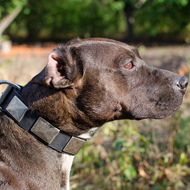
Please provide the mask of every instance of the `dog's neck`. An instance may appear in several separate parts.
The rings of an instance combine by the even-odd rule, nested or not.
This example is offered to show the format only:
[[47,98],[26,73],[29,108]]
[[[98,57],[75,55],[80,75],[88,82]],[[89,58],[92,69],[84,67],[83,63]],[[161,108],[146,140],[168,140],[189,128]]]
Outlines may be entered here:
[[[53,125],[63,131],[69,134],[69,135],[76,136],[83,134],[89,131],[90,128],[96,127],[88,118],[84,117],[84,113],[78,109],[72,100],[73,93],[71,90],[67,90],[67,93],[64,93],[64,96],[62,91],[58,91],[54,89],[48,88],[42,85],[39,86],[39,84],[30,83],[24,87],[22,93],[22,99],[25,104],[33,111],[42,117],[48,119],[51,123]],[[69,95],[70,99],[67,98],[68,93],[70,93]],[[74,101],[74,96],[73,98]]]
[[[21,107],[23,110],[23,105],[20,99],[20,94],[16,89],[12,89],[6,96],[6,100],[5,101],[3,100],[4,103],[1,105],[3,105],[2,109],[9,115],[10,114],[12,119],[17,122],[18,122],[17,115],[12,112],[12,107],[14,104],[14,110],[21,110]],[[67,153],[62,153],[60,156],[60,153],[58,157],[60,160],[61,166],[60,166],[62,171],[61,171],[63,178],[62,187],[63,185],[64,189],[68,190],[70,189],[69,184],[69,180],[70,172],[74,157],[73,155],[68,154],[68,152],[66,151]],[[86,140],[93,137],[96,133],[98,131],[99,127],[95,127],[97,128],[92,128],[90,129],[86,132],[82,134],[80,134],[78,139],[84,139]],[[37,115],[32,114],[32,112],[30,112],[30,114],[31,118],[35,118],[36,120]],[[27,116],[22,116],[22,121],[27,118],[29,117]],[[22,124],[19,125],[26,130],[25,126]],[[24,109],[27,109],[26,105],[25,107],[24,105]],[[32,105],[32,109],[34,107],[36,106]],[[34,126],[33,126],[31,130],[32,131]],[[42,125],[43,125],[43,123],[39,124]],[[15,102],[17,99],[17,103]],[[24,114],[27,115],[29,115],[28,114]],[[76,136],[75,139],[77,139]],[[52,114],[51,111],[50,113]],[[54,154],[53,151],[52,153]],[[19,105],[19,109],[18,107]],[[47,115],[48,117],[48,114]],[[27,126],[28,128],[28,125]]]
[[[39,115],[43,117],[48,119],[53,125],[57,127],[61,130],[73,136],[77,136],[84,139],[88,139],[93,137],[95,135],[99,128],[92,123],[84,113],[78,109],[72,100],[76,99],[76,95],[73,90],[67,89],[67,91],[63,93],[60,89],[60,91],[50,88],[37,83],[33,80],[26,85],[23,89],[22,94],[22,100],[28,107]],[[64,178],[63,186],[65,190],[70,190],[69,180],[70,172],[74,157],[74,156],[67,154],[62,154],[60,160],[62,163],[62,170]]]

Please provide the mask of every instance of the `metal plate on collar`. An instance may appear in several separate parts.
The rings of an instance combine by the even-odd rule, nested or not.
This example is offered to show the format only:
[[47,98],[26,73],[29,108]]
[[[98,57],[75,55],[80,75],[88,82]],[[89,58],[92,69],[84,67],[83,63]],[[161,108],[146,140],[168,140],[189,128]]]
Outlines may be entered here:
[[63,152],[65,152],[73,155],[77,154],[82,147],[86,141],[79,138],[74,137],[73,136],[65,147],[64,146]]
[[31,132],[35,134],[37,136],[43,140],[47,143],[49,144],[53,141],[60,131],[59,129],[55,127],[45,120],[43,118],[39,117],[38,119],[31,129]]
[[25,114],[28,109],[28,107],[16,96],[14,96],[6,108],[7,111],[19,122],[21,121]]

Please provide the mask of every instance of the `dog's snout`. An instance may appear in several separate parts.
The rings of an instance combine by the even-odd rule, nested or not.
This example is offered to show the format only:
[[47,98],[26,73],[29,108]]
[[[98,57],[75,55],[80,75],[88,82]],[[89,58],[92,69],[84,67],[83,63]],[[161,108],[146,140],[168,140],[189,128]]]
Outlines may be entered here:
[[177,87],[178,87],[180,91],[185,91],[187,87],[188,83],[188,78],[184,76],[182,77],[181,77],[179,81],[177,83]]

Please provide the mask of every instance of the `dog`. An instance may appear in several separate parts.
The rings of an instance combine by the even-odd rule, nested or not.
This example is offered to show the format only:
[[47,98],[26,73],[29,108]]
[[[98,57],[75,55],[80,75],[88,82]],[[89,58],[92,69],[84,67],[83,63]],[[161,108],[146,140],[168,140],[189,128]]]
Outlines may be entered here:
[[[81,40],[73,40],[69,42],[64,46],[58,46],[54,51],[49,54],[47,64],[43,70],[30,81],[27,85],[22,88],[19,95],[11,99],[9,103],[4,103],[0,116],[0,189],[5,190],[19,189],[20,190],[53,190],[64,189],[69,190],[69,175],[74,156],[82,146],[85,140],[94,136],[100,126],[109,121],[124,119],[133,119],[138,120],[148,118],[160,119],[168,116],[176,112],[182,103],[185,92],[188,84],[188,80],[185,76],[181,76],[168,71],[155,68],[147,65],[141,58],[136,48],[115,40],[96,38]],[[67,144],[64,149],[57,150],[54,146],[59,146],[59,141],[64,137],[69,139]],[[28,127],[34,117],[38,117],[37,122],[32,127]],[[19,110],[17,115],[14,110]]]

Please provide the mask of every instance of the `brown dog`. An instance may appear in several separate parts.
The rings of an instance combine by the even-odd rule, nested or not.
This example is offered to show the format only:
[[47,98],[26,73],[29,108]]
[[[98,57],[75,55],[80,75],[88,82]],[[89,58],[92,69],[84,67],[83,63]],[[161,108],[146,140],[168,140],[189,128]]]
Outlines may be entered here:
[[[11,102],[0,115],[0,189],[13,190],[11,189],[28,190],[57,190],[61,188],[69,189],[69,174],[73,159],[73,150],[82,140],[93,136],[98,127],[109,121],[126,119],[164,118],[174,113],[181,106],[188,82],[187,78],[168,71],[162,70],[148,66],[140,57],[136,48],[127,45],[117,41],[105,39],[89,39],[72,41],[64,46],[59,46],[49,55],[47,64],[43,71],[33,78],[22,90],[20,99],[24,102],[31,114],[35,113],[45,120],[40,120],[41,123],[24,130],[17,125],[22,125],[26,112],[18,119],[10,118],[11,115],[7,116],[7,111],[13,115]],[[56,151],[52,144],[58,139],[58,133],[63,135],[64,133],[73,137],[75,146],[69,141],[70,148],[64,148],[62,153]],[[14,106],[19,104],[14,102],[21,100],[12,99],[14,111],[16,110]],[[25,122],[24,126],[28,126],[30,122]],[[53,137],[49,138],[53,132]]]

